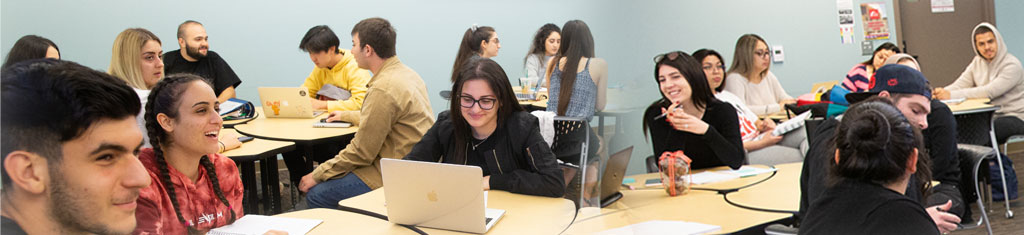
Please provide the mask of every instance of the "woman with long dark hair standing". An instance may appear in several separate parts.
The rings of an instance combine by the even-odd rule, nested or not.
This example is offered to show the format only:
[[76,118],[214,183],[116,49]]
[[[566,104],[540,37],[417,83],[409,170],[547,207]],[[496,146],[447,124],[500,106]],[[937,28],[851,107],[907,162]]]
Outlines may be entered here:
[[581,117],[589,120],[596,111],[603,110],[606,101],[605,97],[607,85],[607,64],[603,59],[595,58],[594,41],[589,27],[582,20],[574,20],[566,22],[562,29],[562,42],[557,53],[548,66],[545,77],[549,78],[549,98],[547,111],[555,112],[558,116]]

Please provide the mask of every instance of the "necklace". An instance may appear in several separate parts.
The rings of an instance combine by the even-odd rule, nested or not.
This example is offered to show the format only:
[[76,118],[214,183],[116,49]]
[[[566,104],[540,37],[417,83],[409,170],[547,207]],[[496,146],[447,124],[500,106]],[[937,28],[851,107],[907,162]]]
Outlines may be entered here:
[[489,137],[490,136],[486,137],[478,143],[472,144],[472,149],[475,151],[477,147],[485,142]]

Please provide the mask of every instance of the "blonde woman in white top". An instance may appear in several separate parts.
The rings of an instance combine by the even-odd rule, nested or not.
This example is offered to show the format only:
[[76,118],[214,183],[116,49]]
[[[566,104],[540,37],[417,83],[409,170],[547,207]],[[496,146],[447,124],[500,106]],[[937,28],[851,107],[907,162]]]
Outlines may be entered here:
[[770,72],[770,50],[763,38],[754,34],[745,34],[737,42],[732,65],[725,80],[725,90],[730,92],[742,99],[753,112],[760,116],[771,114],[784,110],[784,104],[795,104],[795,99],[784,91],[775,75]]

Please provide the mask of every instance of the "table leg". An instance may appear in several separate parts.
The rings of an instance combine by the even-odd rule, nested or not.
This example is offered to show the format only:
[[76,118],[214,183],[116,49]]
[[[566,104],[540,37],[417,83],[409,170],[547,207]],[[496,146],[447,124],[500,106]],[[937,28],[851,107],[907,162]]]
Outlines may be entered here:
[[247,162],[238,163],[241,169],[242,177],[242,181],[244,189],[243,203],[243,207],[246,213],[251,214],[258,213],[258,205],[256,205],[256,199],[258,191],[255,189],[256,183],[254,162],[250,161],[245,161]]
[[277,154],[273,154],[270,158],[266,159],[266,164],[260,164],[262,165],[266,165],[268,170],[266,174],[267,182],[270,182],[269,187],[271,193],[267,197],[271,198],[271,206],[267,207],[271,214],[277,214],[282,212],[282,208],[281,195],[279,184],[280,180],[279,175],[277,158]]
[[279,193],[271,190],[270,186],[278,183],[269,179],[271,174],[277,174],[277,172],[271,170],[268,165],[268,162],[275,158],[276,154],[272,156],[263,157],[259,159],[260,163],[260,178],[262,185],[262,194],[260,198],[263,205],[263,209],[260,214],[269,215],[274,214],[272,210],[272,195]]

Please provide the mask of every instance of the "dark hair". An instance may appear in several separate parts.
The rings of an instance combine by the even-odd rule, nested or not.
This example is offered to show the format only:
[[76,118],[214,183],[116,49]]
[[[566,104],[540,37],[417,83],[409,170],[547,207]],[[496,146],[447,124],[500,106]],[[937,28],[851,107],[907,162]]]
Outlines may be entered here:
[[492,27],[486,26],[478,26],[480,27],[474,26],[466,30],[460,42],[458,50],[453,66],[451,79],[454,83],[457,78],[460,66],[466,63],[474,55],[481,53],[481,42],[486,41],[493,35],[495,31]]
[[[871,58],[870,58],[860,64],[867,65],[872,65],[873,63],[875,53],[876,54],[882,50],[888,50],[892,51],[896,53],[902,53],[900,49],[894,44],[890,42],[886,42],[877,47],[872,54]],[[877,69],[879,68],[874,68]]]
[[45,58],[48,48],[51,47],[55,48],[58,52],[59,57],[59,49],[55,43],[48,39],[37,35],[26,35],[17,40],[8,53],[2,68],[6,68],[16,63],[27,60],[34,59]]
[[[702,64],[704,59],[709,56],[714,56],[718,58],[724,66],[725,62],[723,58],[717,51],[710,49],[703,48],[705,49],[700,49],[694,52],[693,56],[698,63],[698,64]],[[721,83],[718,87],[713,90],[717,92],[721,92],[724,88],[727,81],[723,78]],[[723,74],[725,71],[723,67]]]
[[544,62],[543,60],[546,50],[546,39],[553,33],[560,33],[560,28],[556,25],[551,23],[547,23],[540,28],[534,36],[532,43],[529,50],[527,54],[524,58],[524,65],[530,56],[535,55],[539,57],[542,64]]
[[380,58],[387,59],[396,55],[396,31],[386,19],[375,17],[373,18],[368,18],[361,21],[354,26],[351,33],[353,36],[357,34],[359,35],[360,43],[359,47],[363,47],[368,44]]
[[203,25],[199,22],[194,20],[186,20],[186,21],[180,24],[179,25],[177,29],[177,38],[183,38],[185,37],[184,32],[186,26],[192,24],[196,24],[201,26]]
[[[660,68],[664,65],[677,69],[687,82],[691,89],[691,96],[690,98],[695,106],[700,109],[705,109],[710,102],[715,99],[713,94],[706,80],[707,80],[699,62],[689,55],[681,51],[675,51],[664,54],[661,60],[656,62],[654,69],[654,79],[660,90],[660,83],[658,79]],[[661,91],[658,92],[663,97],[650,105],[668,108],[672,103]],[[643,123],[645,137],[647,134],[648,120],[644,118]],[[674,60],[671,54],[676,54]]]
[[550,69],[557,69],[559,63],[562,58],[566,58],[566,63],[560,77],[559,101],[557,105],[557,115],[565,115],[572,93],[579,64],[582,57],[591,58],[595,57],[594,48],[594,41],[590,30],[586,23],[580,20],[572,20],[565,23],[562,28],[562,42],[557,55],[553,58],[548,67]]
[[[299,49],[305,52],[311,53],[316,52],[326,52],[332,47],[338,48],[340,44],[340,40],[332,30],[327,25],[318,25],[310,28],[300,42]],[[336,49],[335,53],[337,53]]]
[[[179,222],[186,223],[181,213],[174,186],[171,180],[167,162],[165,158],[163,148],[172,143],[167,133],[161,126],[156,118],[157,114],[162,113],[171,118],[177,118],[179,115],[177,107],[180,103],[181,96],[192,82],[201,82],[208,84],[205,79],[197,75],[180,73],[169,75],[161,80],[154,86],[149,95],[144,116],[147,132],[160,172],[160,177],[164,187],[168,194]],[[200,163],[204,168],[211,183],[218,199],[229,208],[231,215],[228,224],[233,223],[236,218],[235,212],[221,189],[214,164],[205,156],[200,157]],[[190,224],[185,224],[189,234],[199,234],[198,230]]]
[[876,96],[851,106],[840,123],[835,134],[834,149],[839,152],[838,162],[833,158],[828,158],[831,168],[831,185],[842,178],[883,185],[899,181],[906,171],[907,163],[914,149],[919,149],[916,175],[923,193],[930,189],[931,174],[929,169],[930,163],[928,155],[924,153],[922,136],[920,130],[910,123],[889,99]]
[[[65,142],[78,138],[95,123],[107,119],[118,120],[132,118],[139,113],[141,106],[138,96],[125,82],[108,74],[85,67],[74,62],[49,59],[37,59],[17,63],[3,70],[0,92],[3,110],[2,115],[2,142],[0,146],[4,158],[13,151],[22,150],[36,153],[46,158],[49,164],[58,165],[62,158],[61,145]],[[2,178],[3,190],[11,182],[0,160],[0,168],[3,168]]]
[[468,81],[475,80],[482,80],[487,82],[496,96],[497,102],[497,120],[499,127],[509,117],[515,113],[525,111],[525,109],[519,104],[508,78],[502,67],[493,60],[486,58],[474,58],[469,61],[463,66],[459,70],[457,78],[452,87],[452,96],[449,109],[450,115],[454,128],[454,142],[455,154],[453,157],[454,162],[463,162],[467,156],[465,152],[470,138],[472,138],[472,130],[468,123],[462,115],[460,111],[462,107],[459,98],[462,94],[462,85]]
[[990,27],[986,26],[980,26],[979,28],[978,26],[974,33],[974,36],[980,35],[981,34],[993,32],[993,31]]

